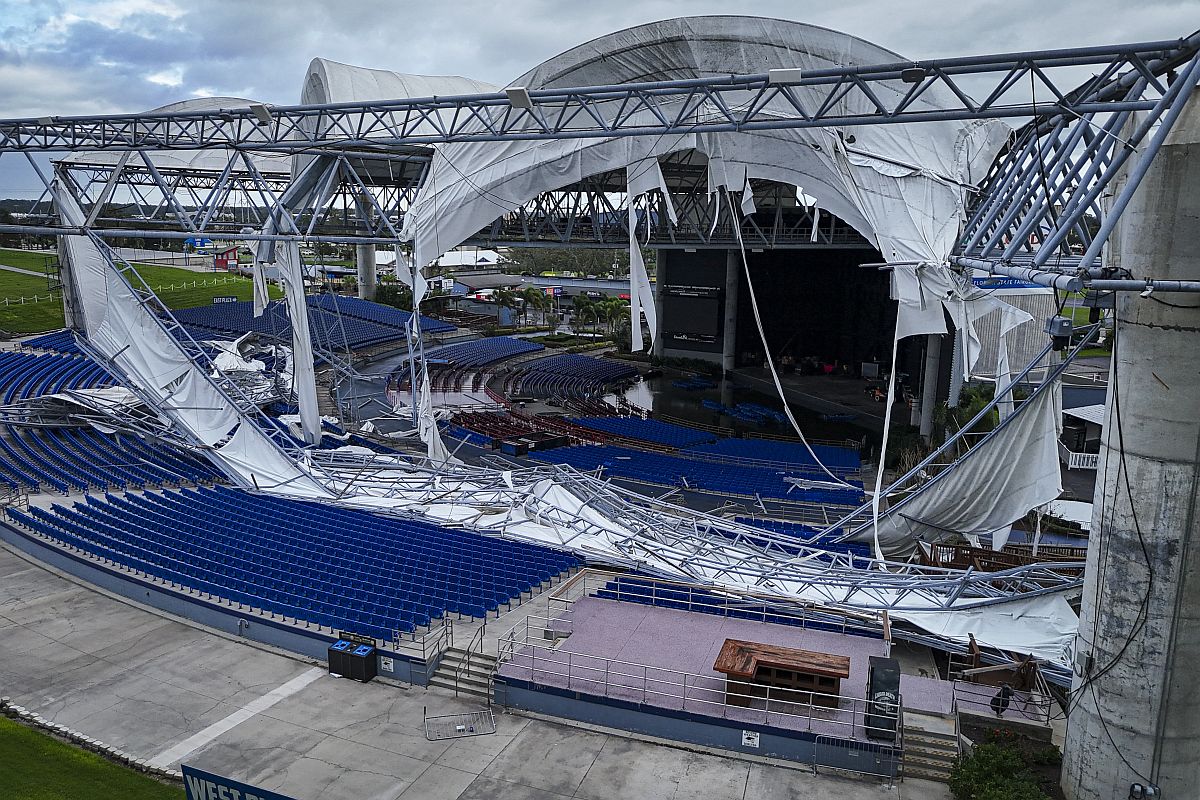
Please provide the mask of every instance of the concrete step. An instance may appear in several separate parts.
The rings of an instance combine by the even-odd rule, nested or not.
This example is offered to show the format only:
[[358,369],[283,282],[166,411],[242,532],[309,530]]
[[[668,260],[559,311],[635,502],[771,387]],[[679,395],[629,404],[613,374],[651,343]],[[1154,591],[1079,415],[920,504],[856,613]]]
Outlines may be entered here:
[[906,749],[918,749],[930,752],[944,752],[953,755],[957,755],[958,751],[957,742],[952,739],[931,739],[912,735],[905,730],[904,737],[904,745]]
[[448,649],[443,655],[440,663],[454,667],[470,665],[474,669],[479,669],[489,672],[494,671],[498,663],[497,657],[477,653],[473,653],[468,656],[465,652]]
[[920,764],[930,766],[943,767],[947,769],[952,766],[957,756],[939,753],[930,753],[906,748],[904,751],[904,759],[906,763]]
[[442,675],[436,674],[429,680],[429,685],[453,690],[457,689],[460,694],[465,694],[482,698],[488,698],[491,694],[490,682],[485,680],[477,681],[473,679],[469,680],[464,676],[460,678],[456,688],[454,675]]
[[918,767],[911,767],[905,764],[901,770],[901,776],[908,778],[917,778],[944,783],[948,782],[949,776],[948,772],[924,770]]

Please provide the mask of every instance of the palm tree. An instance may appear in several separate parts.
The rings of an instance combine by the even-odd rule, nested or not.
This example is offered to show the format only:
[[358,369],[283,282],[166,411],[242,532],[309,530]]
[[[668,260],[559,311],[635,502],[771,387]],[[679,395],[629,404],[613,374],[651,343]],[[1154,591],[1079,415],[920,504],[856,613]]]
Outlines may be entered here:
[[595,302],[589,297],[582,295],[576,295],[573,299],[573,304],[575,315],[581,323],[584,319],[586,314],[594,313],[595,309]]
[[545,292],[535,287],[527,287],[518,294],[523,301],[522,312],[522,320],[528,325],[528,312],[531,308],[536,310],[540,310],[544,308],[547,296]]
[[497,311],[497,325],[500,325],[501,319],[501,308],[515,309],[518,304],[518,298],[516,293],[510,289],[506,288],[499,288],[493,292],[492,299],[496,303]]

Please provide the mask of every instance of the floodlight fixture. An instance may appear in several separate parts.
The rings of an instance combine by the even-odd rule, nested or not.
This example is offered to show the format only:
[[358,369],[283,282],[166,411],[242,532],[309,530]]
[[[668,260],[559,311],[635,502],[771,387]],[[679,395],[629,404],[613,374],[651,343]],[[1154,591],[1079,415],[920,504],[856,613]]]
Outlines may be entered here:
[[925,67],[914,66],[901,70],[900,74],[901,80],[905,83],[913,84],[921,82],[925,78],[927,73]]
[[264,126],[269,125],[273,120],[269,107],[263,104],[250,104],[249,109],[259,126]]
[[531,110],[533,107],[533,101],[530,95],[527,87],[522,86],[506,87],[505,92],[511,106],[518,109]]
[[49,126],[54,123],[55,117],[49,116],[37,118],[37,124],[44,126]]
[[768,84],[781,86],[788,85],[796,85],[802,82],[803,74],[803,70],[799,68],[777,68],[768,70]]
[[225,122],[233,122],[235,118],[233,114],[229,110],[225,109],[219,109],[218,115],[221,120]]

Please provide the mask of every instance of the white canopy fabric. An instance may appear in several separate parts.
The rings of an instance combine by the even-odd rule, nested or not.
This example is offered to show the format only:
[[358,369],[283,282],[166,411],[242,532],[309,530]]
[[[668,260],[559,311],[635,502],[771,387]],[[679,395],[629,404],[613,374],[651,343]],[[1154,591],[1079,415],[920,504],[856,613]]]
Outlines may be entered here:
[[[413,241],[417,263],[425,266],[505,212],[514,210],[538,195],[574,183],[587,176],[689,148],[720,160],[721,183],[741,192],[750,178],[769,179],[802,187],[818,206],[839,216],[876,245],[887,260],[943,260],[951,250],[963,212],[962,183],[971,184],[981,178],[1010,130],[998,120],[856,127],[843,132],[828,128],[541,141],[466,142],[437,145],[429,178],[405,220],[405,235]],[[773,68],[819,69],[836,65],[900,62],[903,57],[851,35],[800,23],[757,17],[685,17],[636,27],[604,36],[556,56],[511,83],[532,88],[604,85],[650,80],[761,73]],[[914,111],[958,104],[948,90],[933,87],[916,102]],[[866,99],[852,92],[838,102],[838,110],[850,114],[869,111]],[[821,101],[811,87],[792,87],[798,98],[814,109]],[[877,92],[902,97],[910,87],[898,81],[893,85],[874,85]]]
[[[247,486],[285,487],[304,496],[327,496],[323,488],[267,438],[256,425],[244,423],[234,405],[205,375],[155,317],[139,303],[130,285],[90,237],[74,235],[60,237],[66,295],[74,299],[73,322],[83,330],[90,346],[106,359],[105,366],[120,374],[131,388],[136,387],[164,413],[198,442],[209,447],[209,453]],[[75,200],[56,182],[52,188],[57,210],[67,225],[79,226],[85,217]]]
[[[150,160],[158,169],[176,169],[222,171],[229,161],[232,151],[218,149],[198,150],[155,150],[145,151]],[[172,113],[203,112],[230,109],[244,109],[260,101],[228,96],[215,96],[190,99],[168,104],[148,111],[147,113]],[[71,165],[102,165],[107,166],[119,164],[126,154],[112,151],[82,151],[65,155],[60,162]],[[265,174],[287,174],[290,168],[291,156],[284,154],[275,154],[252,151],[245,151],[257,170]],[[128,162],[131,166],[138,167],[144,164],[140,156],[135,154]]]

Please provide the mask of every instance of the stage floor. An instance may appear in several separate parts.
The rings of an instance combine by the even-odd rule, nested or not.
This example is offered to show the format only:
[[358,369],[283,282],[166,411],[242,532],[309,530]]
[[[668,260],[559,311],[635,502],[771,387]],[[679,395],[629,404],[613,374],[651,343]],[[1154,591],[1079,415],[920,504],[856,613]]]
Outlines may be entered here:
[[[571,612],[561,620],[561,630],[571,632],[554,647],[523,647],[499,669],[499,676],[645,705],[797,731],[866,740],[863,716],[870,656],[885,656],[887,647],[881,639],[793,627],[588,597],[576,602]],[[730,638],[841,655],[850,658],[850,677],[842,681],[840,708],[827,708],[772,700],[769,711],[761,699],[748,708],[725,705],[725,676],[712,669],[724,641]],[[930,703],[940,709],[949,705],[952,689],[950,683],[931,681],[923,687]],[[944,687],[944,695],[938,692],[936,683]]]

